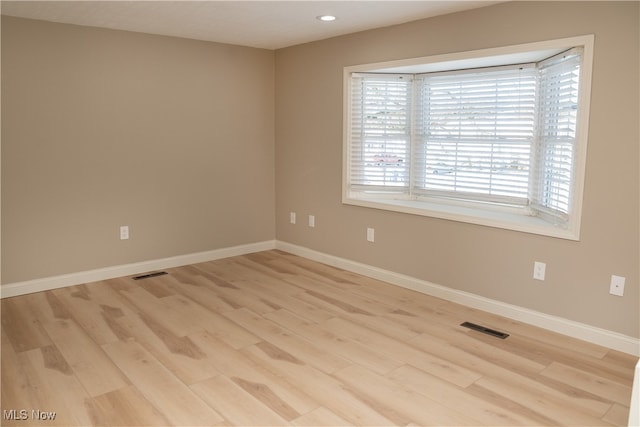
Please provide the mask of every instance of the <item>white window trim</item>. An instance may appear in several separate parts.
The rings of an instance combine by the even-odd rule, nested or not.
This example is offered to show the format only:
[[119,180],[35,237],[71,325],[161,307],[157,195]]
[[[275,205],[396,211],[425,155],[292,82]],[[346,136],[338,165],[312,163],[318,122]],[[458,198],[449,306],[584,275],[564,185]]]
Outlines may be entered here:
[[[342,203],[352,205],[437,218],[578,241],[580,234],[588,136],[594,38],[593,34],[581,36],[524,44],[416,58],[344,67],[343,82],[343,110],[344,114],[343,137],[343,174]],[[354,196],[349,186],[350,166],[349,140],[351,119],[350,114],[350,77],[352,73],[380,72],[399,73],[410,73],[440,71],[454,69],[472,68],[538,61],[573,47],[583,47],[583,61],[581,70],[580,103],[577,121],[580,123],[576,137],[576,151],[571,219],[566,228],[557,227],[539,218],[512,213],[487,210],[475,208],[462,204],[409,200],[398,200],[378,199],[374,197]]]

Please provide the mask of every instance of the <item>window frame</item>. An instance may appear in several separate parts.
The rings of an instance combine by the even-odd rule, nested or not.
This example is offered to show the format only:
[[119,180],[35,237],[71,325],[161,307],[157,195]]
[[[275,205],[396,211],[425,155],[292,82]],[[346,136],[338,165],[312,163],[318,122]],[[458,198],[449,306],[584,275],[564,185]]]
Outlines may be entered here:
[[[343,151],[342,204],[358,206],[424,216],[573,240],[579,241],[586,163],[593,56],[594,35],[586,35],[574,37],[493,48],[351,66],[345,67],[343,71]],[[529,208],[484,209],[477,203],[430,199],[416,200],[409,198],[390,199],[373,195],[362,196],[352,192],[350,183],[351,175],[351,78],[352,74],[379,72],[401,74],[410,74],[491,67],[524,63],[538,62],[574,47],[582,48],[581,82],[579,96],[573,179],[572,208],[566,225],[559,226],[549,221],[550,217],[525,215]]]

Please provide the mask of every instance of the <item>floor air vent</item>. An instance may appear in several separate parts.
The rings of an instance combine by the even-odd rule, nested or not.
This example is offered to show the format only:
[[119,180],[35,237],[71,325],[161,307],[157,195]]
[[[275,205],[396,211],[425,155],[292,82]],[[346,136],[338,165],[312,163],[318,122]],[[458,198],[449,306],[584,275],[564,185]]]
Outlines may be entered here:
[[155,272],[141,275],[133,277],[133,280],[138,280],[150,278],[168,274],[167,272],[162,271],[160,272]]
[[498,331],[479,325],[469,322],[465,322],[460,325],[461,326],[466,327],[495,337],[503,339],[507,338],[510,335],[505,333]]

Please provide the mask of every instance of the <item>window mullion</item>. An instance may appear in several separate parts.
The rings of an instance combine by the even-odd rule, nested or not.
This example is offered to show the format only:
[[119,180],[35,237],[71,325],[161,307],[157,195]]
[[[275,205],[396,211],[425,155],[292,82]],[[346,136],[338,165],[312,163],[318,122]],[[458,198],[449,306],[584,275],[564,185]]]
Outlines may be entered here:
[[411,127],[409,147],[409,152],[410,154],[408,162],[409,172],[409,187],[408,191],[409,197],[413,199],[415,196],[416,176],[418,173],[418,169],[421,162],[418,159],[419,144],[421,144],[421,134],[419,130],[421,128],[423,119],[421,116],[422,110],[419,106],[420,104],[419,100],[422,95],[422,89],[418,78],[414,75],[412,79],[411,114]]

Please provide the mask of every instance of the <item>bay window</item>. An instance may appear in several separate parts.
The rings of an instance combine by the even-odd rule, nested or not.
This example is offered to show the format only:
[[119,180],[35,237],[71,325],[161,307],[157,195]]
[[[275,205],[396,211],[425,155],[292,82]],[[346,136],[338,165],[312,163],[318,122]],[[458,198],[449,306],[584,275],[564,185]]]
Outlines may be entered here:
[[345,126],[344,203],[411,213],[578,240],[584,171],[593,37],[586,37],[411,60],[345,68]]

